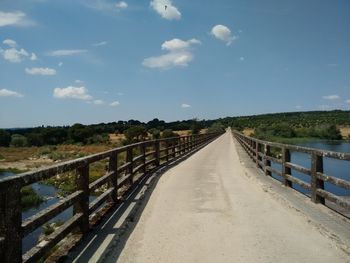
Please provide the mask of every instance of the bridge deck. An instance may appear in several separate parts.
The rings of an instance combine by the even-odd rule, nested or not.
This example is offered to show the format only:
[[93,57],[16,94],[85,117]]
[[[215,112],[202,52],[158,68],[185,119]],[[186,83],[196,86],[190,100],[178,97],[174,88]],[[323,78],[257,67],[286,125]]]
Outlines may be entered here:
[[[163,174],[160,178],[137,223],[127,236],[124,242],[118,243],[108,242],[108,249],[104,248],[103,262],[269,262],[349,262],[349,255],[342,250],[347,250],[348,243],[341,250],[338,243],[331,239],[306,216],[291,206],[275,192],[262,186],[261,182],[253,176],[249,176],[247,169],[241,162],[238,155],[238,145],[229,133],[227,133],[185,161]],[[349,230],[342,234],[349,239]],[[350,220],[344,219],[345,227]],[[309,202],[313,208],[318,206]],[[86,260],[78,257],[77,261]],[[320,208],[322,214],[325,208]]]

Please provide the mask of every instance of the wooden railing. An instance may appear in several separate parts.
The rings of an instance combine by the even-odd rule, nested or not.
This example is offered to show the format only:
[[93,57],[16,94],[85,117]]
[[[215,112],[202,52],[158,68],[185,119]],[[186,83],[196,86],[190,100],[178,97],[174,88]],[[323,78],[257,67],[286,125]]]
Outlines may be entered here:
[[[350,154],[323,150],[293,145],[289,145],[265,141],[245,136],[237,131],[233,131],[233,134],[238,141],[256,164],[258,168],[262,169],[267,176],[271,176],[273,173],[281,177],[285,186],[289,187],[293,187],[293,183],[310,192],[310,197],[313,202],[318,203],[325,204],[325,200],[332,202],[346,211],[350,213],[350,202],[343,197],[325,190],[325,182],[332,184],[343,189],[350,190],[350,182],[324,173],[323,168],[323,158],[326,157],[346,161],[350,161]],[[311,160],[311,169],[295,164],[291,162],[291,152],[298,152],[308,154]],[[292,170],[293,170],[311,177],[310,178],[309,182],[299,179],[292,175]],[[281,166],[280,170],[272,167],[272,162]],[[348,196],[350,196],[350,191],[348,191]]]
[[[69,234],[74,230],[78,228],[83,235],[89,231],[92,223],[92,215],[106,206],[115,207],[120,201],[127,189],[132,187],[150,171],[164,164],[195,150],[211,141],[220,135],[219,133],[211,133],[140,142],[82,158],[66,162],[36,171],[25,173],[0,180],[0,261],[5,263],[10,262],[35,262],[40,259]],[[71,171],[75,172],[75,191],[52,205],[27,219],[22,222],[21,191],[22,187]],[[73,216],[61,226],[37,245],[22,255],[22,239],[35,230],[51,220],[63,211],[73,206]],[[105,174],[94,182],[89,182],[89,165],[96,162],[105,160],[108,164]],[[88,201],[90,194],[102,187],[103,191],[93,202]]]

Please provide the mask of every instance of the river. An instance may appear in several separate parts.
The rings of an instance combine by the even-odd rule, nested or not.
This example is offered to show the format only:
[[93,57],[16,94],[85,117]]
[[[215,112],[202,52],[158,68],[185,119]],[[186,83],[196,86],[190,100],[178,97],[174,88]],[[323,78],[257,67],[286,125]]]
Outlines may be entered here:
[[[331,158],[323,158],[324,168],[324,173],[328,175],[334,176],[345,180],[350,181],[350,161],[343,161]],[[313,148],[315,148],[337,152],[350,153],[350,143],[341,141],[310,141],[310,142],[299,144],[297,145]],[[291,151],[291,162],[305,167],[311,170],[311,158],[309,154]],[[340,196],[350,196],[350,191],[346,189],[335,186],[333,184],[325,183],[325,189],[330,192]],[[292,175],[310,184],[310,176],[300,173],[296,171],[292,170]],[[295,189],[305,194],[310,195],[309,191],[302,188],[298,185],[292,185]],[[282,179],[279,175],[273,174],[272,176],[276,179],[281,181]],[[281,165],[273,164],[272,166],[277,169],[281,170]]]

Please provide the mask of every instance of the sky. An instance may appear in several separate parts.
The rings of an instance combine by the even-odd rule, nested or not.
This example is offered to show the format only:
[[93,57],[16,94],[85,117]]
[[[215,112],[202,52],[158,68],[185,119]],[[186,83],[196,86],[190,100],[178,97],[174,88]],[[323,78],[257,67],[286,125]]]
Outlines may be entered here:
[[88,124],[133,119],[148,121],[154,118],[171,121],[195,118],[204,119],[265,113],[319,110],[350,109],[350,0],[215,0],[127,0],[123,1],[105,0],[0,0],[0,128],[27,127],[46,125],[70,125],[76,123]]

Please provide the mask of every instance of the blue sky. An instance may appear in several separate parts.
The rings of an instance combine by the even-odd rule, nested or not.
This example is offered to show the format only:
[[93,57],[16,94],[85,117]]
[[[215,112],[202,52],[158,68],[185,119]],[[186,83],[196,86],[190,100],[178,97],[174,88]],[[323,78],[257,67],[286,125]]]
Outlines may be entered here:
[[43,125],[66,125],[78,122],[85,124],[133,119],[148,121],[156,117],[168,121],[193,118],[208,119],[220,117],[274,112],[341,109],[350,109],[350,2],[346,0],[292,0],[219,0],[215,1],[183,0],[127,0],[123,1],[101,0],[1,0],[0,5],[0,127],[23,127]]

